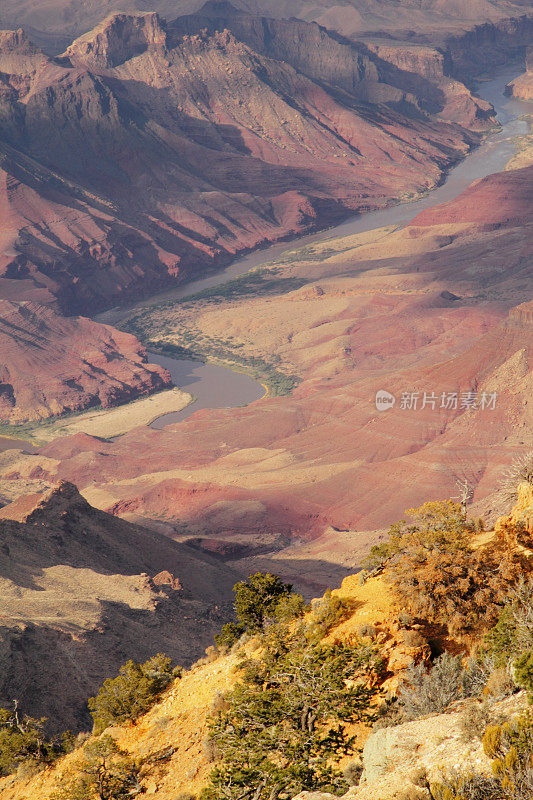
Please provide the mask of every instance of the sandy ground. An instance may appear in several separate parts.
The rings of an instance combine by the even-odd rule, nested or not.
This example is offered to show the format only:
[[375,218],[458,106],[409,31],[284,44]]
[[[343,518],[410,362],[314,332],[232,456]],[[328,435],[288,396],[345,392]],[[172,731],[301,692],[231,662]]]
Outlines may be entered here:
[[55,424],[41,427],[36,427],[33,432],[36,439],[45,442],[51,441],[57,438],[83,432],[87,434],[104,438],[109,438],[121,435],[141,425],[147,425],[163,414],[181,410],[192,402],[192,396],[176,387],[116,408],[100,410],[86,413],[68,421],[59,421]]
[[530,133],[521,138],[517,143],[517,151],[515,155],[508,163],[506,167],[507,170],[519,169],[527,166],[533,162],[533,115],[526,115],[530,129]]

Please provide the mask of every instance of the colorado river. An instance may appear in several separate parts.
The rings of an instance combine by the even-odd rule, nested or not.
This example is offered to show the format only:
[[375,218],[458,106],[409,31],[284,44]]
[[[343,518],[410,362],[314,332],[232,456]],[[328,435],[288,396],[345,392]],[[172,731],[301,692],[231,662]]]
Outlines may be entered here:
[[4,437],[0,436],[0,453],[7,450],[20,449],[27,453],[34,453],[38,452],[38,447],[33,445],[26,441],[18,438]]
[[[165,300],[180,299],[201,290],[221,284],[258,266],[279,257],[283,253],[315,241],[360,233],[384,226],[405,225],[424,209],[454,199],[474,181],[503,169],[516,150],[515,138],[528,132],[527,122],[519,117],[533,112],[533,103],[518,101],[504,95],[505,85],[523,70],[516,66],[479,85],[477,95],[493,104],[502,129],[487,137],[482,144],[451,170],[443,184],[416,201],[395,205],[385,209],[354,217],[326,231],[302,236],[289,242],[273,245],[237,259],[227,267],[208,277],[183,284],[131,306],[105,312],[97,317],[98,321],[116,324],[136,308],[145,308]],[[150,354],[150,360],[167,367],[176,385],[194,395],[198,400],[181,411],[164,415],[152,423],[152,427],[160,428],[183,419],[200,409],[209,408],[234,407],[246,404],[264,395],[264,388],[250,377],[216,365]]]
[[159,429],[169,424],[178,422],[197,411],[208,408],[221,408],[245,405],[263,396],[265,392],[264,387],[249,376],[224,367],[186,359],[178,359],[149,352],[149,360],[168,369],[175,384],[194,396],[194,402],[180,411],[165,414],[151,423],[151,427]]

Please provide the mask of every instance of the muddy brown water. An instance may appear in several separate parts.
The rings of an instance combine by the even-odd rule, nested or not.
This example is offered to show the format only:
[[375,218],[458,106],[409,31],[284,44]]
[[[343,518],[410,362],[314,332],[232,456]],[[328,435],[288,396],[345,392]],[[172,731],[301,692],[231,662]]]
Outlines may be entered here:
[[159,429],[182,420],[198,410],[234,407],[247,404],[262,397],[265,393],[264,387],[249,376],[221,366],[187,359],[178,359],[148,352],[149,360],[168,369],[175,384],[194,396],[194,402],[180,411],[163,415],[151,423],[151,427]]
[[31,444],[24,440],[15,438],[5,437],[0,436],[0,452],[12,449],[21,449],[30,454],[38,452],[38,447]]

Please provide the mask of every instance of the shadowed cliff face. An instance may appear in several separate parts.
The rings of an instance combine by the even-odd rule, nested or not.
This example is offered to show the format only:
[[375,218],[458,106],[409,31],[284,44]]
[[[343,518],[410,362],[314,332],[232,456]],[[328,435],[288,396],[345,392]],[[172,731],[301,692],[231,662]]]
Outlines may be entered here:
[[[426,190],[437,183],[445,169],[479,140],[479,134],[491,121],[491,107],[444,74],[443,57],[429,47],[417,55],[427,66],[415,77],[394,55],[337,38],[313,23],[256,18],[216,4],[168,25],[154,12],[140,15],[115,14],[73,43],[61,58],[47,58],[20,32],[5,32],[0,38],[0,146],[2,157],[0,196],[5,222],[0,233],[0,289],[4,296],[48,302],[55,297],[68,313],[108,306],[134,295],[151,292],[183,276],[197,275],[251,247],[338,220],[348,213],[381,207],[396,198]],[[387,170],[375,170],[386,159]]]
[[86,699],[129,658],[142,661],[161,650],[183,665],[199,657],[225,619],[236,575],[222,564],[159,535],[96,510],[83,499],[72,484],[63,483],[41,496],[26,497],[0,511],[0,590],[2,598],[2,617],[0,631],[0,704],[10,703],[15,696],[26,713],[36,716],[47,715],[54,730],[75,729],[88,726]]

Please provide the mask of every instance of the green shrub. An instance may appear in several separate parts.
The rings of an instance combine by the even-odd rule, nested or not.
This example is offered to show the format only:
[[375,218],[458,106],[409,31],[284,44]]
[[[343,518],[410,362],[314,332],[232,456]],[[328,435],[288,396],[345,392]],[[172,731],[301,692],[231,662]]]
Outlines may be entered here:
[[311,603],[310,625],[314,630],[314,637],[317,641],[322,638],[334,627],[338,625],[346,619],[353,613],[354,607],[354,602],[349,598],[342,598],[332,594],[331,590],[327,590],[323,597],[315,600]]
[[530,700],[533,700],[533,649],[522,654],[516,661],[514,665],[514,674],[516,682],[520,687],[528,691]]
[[273,621],[281,623],[287,623],[302,616],[308,608],[301,594],[293,593],[291,588],[291,592],[282,596],[276,603],[273,610]]
[[530,800],[533,795],[533,717],[530,713],[500,725],[493,725],[488,727],[483,738],[483,745],[485,753],[492,759],[493,773],[504,791],[506,796],[515,800]]
[[89,699],[88,703],[94,722],[94,733],[101,733],[106,727],[135,719],[149,710],[163,690],[167,687],[173,678],[173,673],[170,659],[162,654],[158,654],[142,664],[130,660],[121,668],[116,678],[106,680],[96,696]]
[[83,758],[76,768],[76,773],[65,776],[60,786],[53,796],[51,800],[129,800],[142,792],[142,787],[139,780],[140,765],[122,750],[111,736],[105,735],[85,745]]
[[484,642],[486,652],[492,655],[500,672],[505,673],[513,679],[515,684],[528,691],[530,699],[533,700],[533,577],[521,579],[509,594],[496,625],[485,635]]
[[402,708],[403,719],[413,719],[430,714],[436,714],[444,711],[454,702],[458,700],[479,695],[484,687],[485,675],[478,665],[472,659],[464,666],[462,657],[446,652],[436,659],[431,669],[427,670],[423,664],[414,665],[408,670],[406,675],[407,685],[402,686],[398,694],[399,703]]
[[477,773],[462,773],[455,770],[450,770],[439,783],[431,785],[431,797],[435,800],[503,800],[501,786],[497,780]]
[[232,648],[246,631],[246,626],[241,623],[230,622],[223,625],[219,634],[215,636],[215,643],[220,650],[228,650]]
[[485,636],[485,650],[496,657],[496,666],[503,667],[524,653],[533,649],[533,578],[522,576],[515,587],[511,589],[506,598],[497,623],[488,632]]
[[328,646],[308,642],[304,628],[287,636],[287,629],[275,626],[266,638],[261,658],[242,665],[242,681],[225,699],[227,705],[214,719],[211,728],[212,753],[218,762],[211,775],[210,784],[203,794],[204,800],[266,799],[279,796],[290,797],[303,790],[344,791],[348,783],[335,767],[340,756],[352,752],[352,740],[346,733],[343,723],[368,718],[372,693],[367,684],[373,654],[370,648],[359,645],[339,644]]

